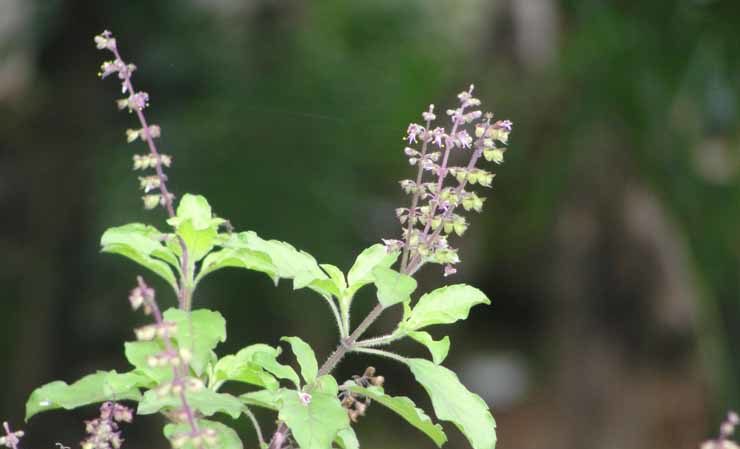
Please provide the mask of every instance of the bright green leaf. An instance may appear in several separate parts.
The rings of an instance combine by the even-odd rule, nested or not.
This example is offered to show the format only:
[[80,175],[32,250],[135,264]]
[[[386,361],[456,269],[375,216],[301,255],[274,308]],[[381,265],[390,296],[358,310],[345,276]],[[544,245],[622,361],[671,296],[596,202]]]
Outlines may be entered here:
[[376,266],[372,271],[375,278],[374,281],[378,291],[378,301],[385,307],[389,307],[397,303],[410,301],[410,295],[416,288],[417,284],[416,280],[409,276],[388,268],[380,266]]
[[[206,388],[202,388],[196,391],[187,391],[186,396],[189,406],[205,416],[210,416],[219,412],[227,414],[235,419],[239,417],[242,411],[242,404],[240,400],[233,395],[222,393],[218,393]],[[156,413],[164,409],[178,409],[182,407],[181,399],[179,395],[170,394],[163,396],[158,395],[154,390],[148,390],[143,396],[139,404],[138,410],[138,414],[145,415]]]
[[245,248],[267,254],[277,269],[276,281],[280,278],[288,278],[294,280],[294,289],[304,288],[317,279],[328,279],[327,275],[323,272],[313,257],[304,251],[300,251],[287,243],[275,240],[264,240],[251,231],[231,235],[223,244],[224,247],[237,248]]
[[266,390],[258,390],[260,391],[251,392],[240,395],[239,399],[247,405],[252,405],[277,411],[279,407],[278,401],[279,397],[279,392],[277,392]]
[[339,431],[335,439],[336,443],[343,449],[359,449],[359,442],[355,433],[352,427],[348,427]]
[[315,387],[314,391],[317,391],[336,396],[339,390],[338,384],[336,380],[333,376],[329,375],[323,375],[316,379]]
[[446,436],[441,425],[433,423],[430,417],[422,410],[416,407],[413,401],[406,397],[395,397],[387,395],[381,387],[372,386],[367,388],[364,388],[350,381],[345,384],[350,391],[365,396],[390,409],[406,420],[410,424],[423,432],[434,441],[437,446],[441,447],[447,440]]
[[301,373],[306,383],[310,384],[314,382],[316,378],[318,370],[318,363],[316,359],[315,354],[311,347],[304,341],[298,337],[283,337],[280,339],[289,343],[301,369]]
[[303,449],[328,449],[340,430],[347,428],[349,424],[349,419],[346,410],[342,406],[335,394],[330,394],[320,391],[316,391],[303,399],[298,391],[285,389],[280,392],[279,401],[279,419],[284,421],[290,429],[299,446]]
[[194,266],[195,262],[200,260],[214,248],[217,235],[217,229],[213,228],[197,229],[191,220],[185,220],[178,225],[176,229],[176,234],[183,240],[188,251],[188,263],[191,268]]
[[[219,449],[243,449],[243,445],[236,432],[231,428],[219,422],[201,419],[197,421],[199,429],[211,429],[216,431],[218,442],[213,446]],[[165,437],[171,440],[182,434],[190,433],[191,429],[188,423],[182,423],[178,424],[167,424],[164,428],[164,433]],[[200,449],[203,445],[194,446],[190,442],[177,449]]]
[[212,252],[206,256],[201,265],[200,271],[196,279],[196,283],[209,274],[222,268],[229,267],[243,268],[264,273],[273,278],[277,275],[277,268],[273,265],[269,256],[261,252],[255,251],[245,248],[226,248]]
[[175,338],[180,348],[186,348],[190,350],[192,356],[190,364],[194,371],[199,376],[203,373],[211,358],[211,351],[216,347],[218,343],[226,340],[226,322],[220,313],[205,309],[195,310],[188,312],[177,309],[168,309],[164,314],[164,320],[177,323],[177,332]]
[[429,350],[435,364],[441,364],[447,356],[450,348],[450,340],[448,336],[446,336],[440,340],[435,341],[429,333],[422,331],[410,331],[406,334],[416,341],[426,346]]
[[277,357],[280,353],[280,351],[273,352],[256,352],[253,357],[253,362],[271,373],[281,379],[285,379],[290,381],[298,388],[300,388],[300,380],[296,372],[290,366],[281,364],[277,361]]
[[258,365],[250,361],[243,360],[234,355],[227,355],[219,360],[215,367],[214,374],[214,381],[218,382],[233,381],[237,381],[259,386],[272,390],[277,390],[279,383],[272,375],[265,371]]
[[347,288],[347,283],[344,275],[342,271],[337,267],[333,265],[329,264],[321,264],[320,266],[329,276],[331,280],[337,288],[340,294]]
[[[176,234],[183,240],[188,251],[188,260],[189,270],[193,269],[195,262],[201,259],[212,250],[217,240],[218,228],[225,220],[213,216],[211,208],[206,198],[200,195],[185,194],[179,202],[176,216],[171,218],[166,222],[176,228]],[[170,245],[180,254],[180,249],[176,246]]]
[[195,230],[204,230],[210,228],[215,229],[226,221],[220,218],[213,217],[212,210],[208,202],[204,196],[185,193],[181,199],[178,205],[175,217],[168,219],[168,223],[176,228],[186,221],[190,220]]
[[485,402],[478,396],[470,392],[465,386],[461,384],[456,374],[445,367],[424,359],[408,359],[407,363],[417,381],[422,385],[431,398],[436,415],[441,420],[452,422],[466,437],[474,449],[494,449],[496,442],[495,422]]
[[148,357],[161,353],[164,349],[163,345],[157,341],[138,341],[134,342],[126,342],[124,346],[125,348],[125,355],[127,359],[136,369],[136,371],[146,376],[152,380],[153,384],[160,384],[171,379],[173,375],[171,367],[150,367],[147,362]]
[[168,282],[177,291],[177,282],[171,266],[177,267],[179,263],[175,255],[162,241],[164,235],[153,227],[138,223],[133,223],[122,226],[110,228],[105,231],[100,242],[103,252],[118,254],[128,258],[157,274]]
[[393,265],[399,256],[400,252],[396,252],[388,253],[384,245],[380,244],[377,244],[365,249],[356,259],[355,263],[350,269],[347,275],[347,281],[349,288],[349,296],[353,296],[355,292],[363,286],[373,282],[374,278],[372,271],[375,267],[379,267],[389,268]]
[[114,371],[106,372],[101,371],[87,376],[70,385],[62,381],[55,381],[34,390],[26,403],[26,421],[37,413],[61,408],[70,410],[87,405],[112,400],[131,400],[138,401],[141,397],[138,387],[148,380],[137,373],[127,373],[119,374]]
[[449,324],[468,317],[470,309],[477,304],[490,304],[490,301],[483,292],[473,287],[463,284],[456,284],[437,289],[422,296],[401,325],[402,329],[417,330],[434,324]]
[[234,355],[228,355],[221,358],[216,364],[214,368],[214,382],[235,381],[239,381],[263,387],[273,391],[277,390],[279,386],[278,382],[271,374],[267,372],[258,364],[253,361],[253,357],[256,352],[264,352],[273,353],[277,352],[275,348],[262,344],[256,344],[244,348]]

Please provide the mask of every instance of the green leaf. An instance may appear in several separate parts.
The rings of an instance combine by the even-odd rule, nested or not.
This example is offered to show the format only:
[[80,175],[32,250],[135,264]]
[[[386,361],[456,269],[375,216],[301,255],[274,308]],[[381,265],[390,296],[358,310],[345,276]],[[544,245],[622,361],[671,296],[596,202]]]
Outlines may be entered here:
[[333,265],[329,264],[321,264],[320,267],[329,275],[330,279],[335,286],[339,294],[336,296],[341,296],[342,292],[347,288],[347,283],[344,275],[342,271],[337,267]]
[[275,391],[279,388],[279,383],[272,375],[262,369],[258,364],[242,360],[233,355],[228,355],[219,360],[215,369],[215,382],[237,381],[259,386]]
[[416,280],[409,276],[388,268],[377,265],[372,272],[375,278],[375,282],[378,292],[378,301],[385,307],[389,307],[397,303],[410,301],[410,295],[416,288],[417,284]]
[[315,391],[317,391],[336,396],[338,393],[338,384],[336,380],[333,376],[329,375],[323,375],[316,379],[315,387]]
[[390,268],[395,262],[399,256],[400,252],[388,253],[384,245],[380,244],[377,244],[365,249],[356,259],[355,263],[350,269],[347,275],[347,282],[349,286],[349,296],[353,296],[360,288],[374,281],[372,270],[376,267]]
[[188,262],[190,267],[194,266],[195,262],[200,260],[214,248],[217,235],[217,229],[213,228],[197,229],[191,220],[185,220],[178,225],[176,229],[176,234],[182,238],[188,250]]
[[[231,428],[219,422],[201,419],[197,421],[199,429],[211,429],[216,431],[218,442],[213,446],[219,449],[243,449],[243,444],[239,438],[237,433]],[[186,423],[168,424],[164,426],[164,435],[171,441],[179,435],[190,433],[192,428]],[[193,446],[191,442],[177,449],[198,449],[202,447],[201,445],[197,446]]]
[[277,411],[279,407],[278,401],[279,397],[279,393],[274,391],[264,390],[258,390],[260,391],[251,392],[240,395],[239,399],[247,405],[252,405]]
[[[211,416],[216,413],[224,413],[229,415],[236,420],[242,412],[242,404],[240,400],[233,395],[222,393],[218,393],[206,388],[202,388],[196,391],[187,391],[186,396],[189,406],[205,416]],[[164,409],[178,409],[182,407],[181,399],[179,395],[171,394],[160,396],[153,389],[145,392],[139,404],[138,410],[138,414],[145,415],[156,413]]]
[[304,251],[300,251],[287,243],[275,240],[264,240],[251,231],[231,235],[223,244],[224,247],[239,248],[246,248],[267,254],[277,269],[276,281],[280,278],[288,278],[294,280],[294,289],[304,288],[317,279],[328,279],[327,275],[323,272],[313,257]]
[[279,419],[284,421],[290,429],[299,446],[303,449],[328,449],[340,430],[347,428],[349,424],[349,417],[336,396],[336,391],[333,395],[322,391],[313,391],[306,404],[301,398],[298,391],[285,389],[280,391],[279,400]]
[[197,376],[201,376],[211,358],[211,351],[216,347],[218,343],[226,341],[226,322],[220,313],[205,309],[195,310],[188,312],[177,309],[168,309],[164,314],[164,320],[177,323],[177,331],[175,339],[179,347],[190,349],[192,356],[190,364]]
[[456,374],[448,369],[425,359],[408,359],[407,363],[417,381],[422,385],[431,398],[436,415],[441,420],[452,422],[466,437],[474,449],[494,449],[496,442],[495,422],[485,402],[478,396],[472,393],[464,386],[460,382]]
[[413,401],[406,397],[395,397],[385,394],[383,388],[374,386],[364,388],[349,380],[345,385],[352,392],[365,396],[390,409],[406,420],[410,424],[420,430],[433,440],[436,445],[440,447],[448,440],[441,425],[433,423],[430,417],[422,410],[416,407]]
[[408,315],[407,319],[401,324],[402,328],[408,330],[417,330],[434,324],[449,324],[468,317],[470,309],[477,304],[490,304],[490,301],[483,292],[473,287],[463,284],[456,284],[437,289],[422,296]]
[[218,228],[225,220],[213,216],[211,208],[206,198],[200,195],[185,194],[179,202],[176,216],[166,221],[176,229],[176,234],[183,239],[188,250],[188,262],[191,274],[195,262],[203,258],[215,245],[218,233]]
[[277,356],[280,354],[280,350],[273,349],[274,352],[254,352],[253,360],[256,364],[268,371],[280,379],[285,379],[290,381],[298,388],[300,388],[300,380],[296,372],[289,366],[280,364],[277,360]]
[[138,341],[134,342],[126,342],[124,346],[126,359],[136,368],[136,371],[144,375],[150,379],[154,385],[163,383],[172,379],[173,375],[171,367],[150,367],[147,361],[149,357],[161,353],[164,349],[163,345],[157,341]]
[[281,340],[288,342],[291,346],[292,350],[296,357],[301,369],[301,373],[306,383],[309,384],[313,383],[316,379],[318,371],[318,363],[316,359],[315,354],[311,347],[304,341],[298,337],[282,337]]
[[138,387],[147,381],[144,377],[135,373],[126,373],[120,374],[114,371],[106,372],[101,371],[87,376],[70,385],[62,381],[54,381],[34,390],[26,403],[26,421],[38,413],[61,408],[70,410],[87,405],[112,400],[131,400],[138,401],[141,397]]
[[178,267],[179,263],[176,256],[162,241],[165,236],[154,227],[138,223],[133,223],[122,226],[110,228],[105,231],[101,238],[102,251],[121,255],[130,259],[155,273],[167,281],[177,291],[177,281],[170,265]]
[[196,279],[196,283],[209,274],[222,268],[229,267],[243,268],[265,273],[273,279],[277,274],[277,268],[273,265],[269,256],[264,253],[244,248],[226,248],[213,252],[207,255],[203,261],[198,275]]
[[450,348],[450,340],[448,336],[446,336],[440,340],[435,341],[430,334],[424,331],[410,331],[406,334],[416,341],[426,346],[429,350],[435,364],[441,364],[447,356]]
[[176,216],[168,220],[169,224],[176,227],[188,220],[190,220],[195,230],[204,230],[210,228],[216,228],[226,221],[222,219],[213,217],[212,211],[211,207],[205,197],[201,195],[197,195],[186,193],[181,199],[177,207]]
[[351,426],[341,430],[337,434],[335,441],[342,449],[359,449],[359,442],[355,433]]

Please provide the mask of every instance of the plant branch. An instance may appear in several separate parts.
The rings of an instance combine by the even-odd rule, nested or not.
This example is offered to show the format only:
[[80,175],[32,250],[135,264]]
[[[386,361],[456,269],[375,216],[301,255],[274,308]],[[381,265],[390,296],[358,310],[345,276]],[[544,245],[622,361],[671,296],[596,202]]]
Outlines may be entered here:
[[244,404],[243,409],[244,413],[246,414],[252,423],[257,435],[258,440],[260,448],[262,448],[266,445],[260,425],[252,411]]
[[[161,155],[156,145],[142,107],[134,107],[137,105],[129,105],[130,110],[134,111],[141,126],[140,135],[147,145],[154,162],[154,166],[158,182],[158,188],[161,194],[161,199],[170,219],[176,216],[173,203],[173,196],[168,189],[167,184],[168,178],[163,172]],[[109,32],[104,32],[102,36],[106,41],[105,48],[113,53],[118,69],[119,76],[122,80],[123,89],[124,93],[128,92],[130,98],[137,93],[131,80],[133,69],[123,59],[118,49],[116,40],[110,36]],[[182,238],[177,236],[178,242],[181,248],[181,277],[177,294],[180,309],[189,311],[191,307],[191,294],[187,280],[190,275],[189,271],[188,250]]]
[[329,297],[321,295],[326,300],[329,305],[331,309],[340,333],[340,337],[342,338],[346,337],[347,330],[342,321],[342,319],[338,309],[330,295]]
[[372,347],[386,345],[391,343],[404,337],[404,334],[400,334],[392,333],[394,334],[389,334],[364,340],[358,341],[355,343],[355,347]]
[[382,350],[370,348],[356,347],[352,350],[355,352],[365,353],[379,356],[392,359],[398,361],[402,363],[407,363],[407,358],[404,357],[389,351]]

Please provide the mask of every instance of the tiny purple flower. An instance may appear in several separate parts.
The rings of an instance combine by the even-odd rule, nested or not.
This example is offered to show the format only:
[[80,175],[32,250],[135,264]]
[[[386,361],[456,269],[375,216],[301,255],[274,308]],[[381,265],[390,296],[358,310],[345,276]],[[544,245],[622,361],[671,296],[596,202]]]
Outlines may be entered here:
[[424,132],[424,127],[414,123],[411,123],[407,130],[407,137],[408,143],[417,143],[417,137]]
[[457,139],[462,147],[465,148],[470,148],[473,141],[472,137],[470,136],[466,130],[462,130],[457,133]]

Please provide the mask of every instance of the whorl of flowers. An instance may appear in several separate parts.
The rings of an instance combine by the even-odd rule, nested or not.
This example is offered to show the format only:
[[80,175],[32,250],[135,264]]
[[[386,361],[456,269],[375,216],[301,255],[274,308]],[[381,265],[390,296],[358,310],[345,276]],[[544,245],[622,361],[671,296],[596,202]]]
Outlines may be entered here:
[[149,94],[142,91],[135,91],[131,79],[136,68],[134,64],[124,62],[120,55],[116,41],[111,32],[107,30],[94,38],[96,46],[99,50],[109,50],[113,55],[115,59],[103,62],[99,75],[102,79],[116,73],[121,82],[122,92],[126,97],[116,100],[119,109],[125,109],[136,114],[139,121],[140,129],[126,129],[126,139],[129,143],[139,140],[147,144],[149,152],[145,154],[133,156],[133,170],[139,170],[154,169],[154,174],[139,177],[140,187],[144,192],[142,199],[145,209],[153,209],[160,205],[164,206],[170,216],[174,216],[173,200],[175,196],[168,191],[166,183],[167,177],[163,171],[163,167],[170,167],[172,160],[171,156],[159,153],[153,139],[161,137],[161,128],[156,124],[149,125],[143,112],[145,108],[149,106]]
[[[396,214],[403,228],[403,240],[383,240],[389,250],[403,250],[401,270],[407,273],[414,273],[426,262],[443,264],[445,276],[455,273],[454,265],[459,262],[458,250],[449,244],[449,236],[453,234],[461,235],[468,229],[468,221],[460,212],[460,206],[466,211],[481,212],[485,199],[469,188],[477,184],[484,187],[491,187],[494,174],[477,166],[481,159],[499,164],[503,163],[509,135],[513,124],[508,120],[493,121],[493,113],[484,113],[478,109],[481,103],[473,94],[474,85],[469,90],[459,93],[459,107],[445,111],[451,122],[451,127],[434,126],[436,119],[433,104],[421,115],[425,124],[410,123],[404,139],[408,145],[404,150],[410,164],[418,167],[417,178],[400,181],[401,189],[412,197],[410,207],[397,209]],[[466,165],[451,166],[452,159],[462,158],[468,161]]]
[[727,416],[720,426],[718,438],[706,441],[700,446],[700,449],[740,449],[740,446],[729,438],[734,434],[735,428],[740,422],[740,417],[738,417],[737,413],[730,411]]
[[133,413],[131,409],[115,402],[104,402],[100,408],[100,414],[98,418],[85,422],[88,437],[81,442],[81,449],[119,449],[124,441],[121,437],[121,432],[118,424],[123,422],[130,423],[133,419]]
[[19,449],[20,440],[24,435],[24,431],[12,431],[8,423],[4,421],[3,428],[5,432],[5,436],[0,436],[0,445],[12,449]]

